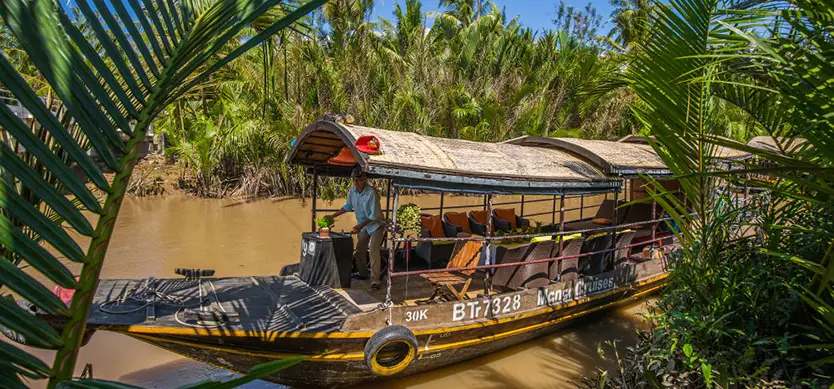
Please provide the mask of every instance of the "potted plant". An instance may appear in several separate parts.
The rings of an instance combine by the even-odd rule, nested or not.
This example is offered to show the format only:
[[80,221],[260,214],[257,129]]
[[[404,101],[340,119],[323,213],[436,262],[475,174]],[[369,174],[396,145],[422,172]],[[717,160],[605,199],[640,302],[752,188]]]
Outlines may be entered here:
[[330,228],[334,225],[335,221],[333,217],[329,215],[316,219],[317,225],[319,229],[319,234],[320,238],[329,238]]
[[397,211],[397,218],[398,230],[405,236],[412,232],[415,236],[420,230],[420,215],[421,211],[419,206],[413,203],[409,203],[400,206]]

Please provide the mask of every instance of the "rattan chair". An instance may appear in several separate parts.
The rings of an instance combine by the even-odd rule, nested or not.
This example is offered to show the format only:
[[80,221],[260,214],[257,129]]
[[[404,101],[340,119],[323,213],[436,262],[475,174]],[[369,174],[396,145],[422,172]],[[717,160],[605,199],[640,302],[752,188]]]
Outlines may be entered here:
[[526,244],[520,247],[508,249],[500,246],[496,248],[496,264],[513,263],[522,263],[518,266],[497,268],[492,278],[492,285],[515,290],[541,287],[549,284],[548,269],[548,262],[529,264],[523,264],[524,262],[550,258],[554,245],[554,241],[550,240],[534,243]]
[[[557,281],[564,281],[578,278],[578,264],[579,258],[575,256],[580,254],[584,241],[584,237],[578,237],[572,239],[566,240],[563,245],[561,257],[573,256],[573,257],[555,261],[550,263],[548,272],[550,280]],[[559,245],[557,241],[554,245],[551,257],[555,258],[559,257]]]
[[610,270],[615,268],[626,262],[630,256],[631,249],[630,245],[631,245],[635,235],[635,231],[629,230],[625,230],[627,231],[617,232],[615,243],[616,251],[615,249],[612,263],[607,268]]
[[[605,270],[606,264],[606,258],[611,256],[611,252],[603,252],[580,257],[578,263],[578,269],[582,277],[583,276],[596,275],[601,273]],[[583,242],[581,253],[591,253],[610,249],[613,238],[612,234],[608,233],[602,233],[590,237]]]

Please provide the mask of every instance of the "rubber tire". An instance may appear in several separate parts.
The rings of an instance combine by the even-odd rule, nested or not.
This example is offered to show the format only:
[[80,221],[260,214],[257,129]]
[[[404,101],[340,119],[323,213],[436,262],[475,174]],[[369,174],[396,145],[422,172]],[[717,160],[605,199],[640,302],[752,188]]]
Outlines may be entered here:
[[[397,325],[392,325],[384,328],[376,332],[367,342],[364,351],[366,365],[373,374],[384,377],[397,374],[408,368],[416,358],[417,354],[417,341],[412,331],[405,327]],[[401,362],[391,368],[382,366],[376,362],[376,357],[378,352],[388,345],[397,342],[401,342],[409,345],[408,353]]]

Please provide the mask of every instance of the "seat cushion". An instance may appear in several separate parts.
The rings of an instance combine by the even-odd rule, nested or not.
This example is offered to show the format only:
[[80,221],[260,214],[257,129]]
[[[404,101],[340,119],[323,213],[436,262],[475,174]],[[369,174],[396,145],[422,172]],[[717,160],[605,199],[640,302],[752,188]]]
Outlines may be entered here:
[[613,225],[613,220],[607,218],[603,218],[599,217],[601,218],[595,218],[591,220],[593,222],[591,223],[602,225]]
[[509,223],[512,229],[518,228],[516,216],[514,208],[506,208],[502,209],[495,209],[494,211],[496,216],[500,219]]
[[470,211],[470,213],[475,221],[478,223],[486,225],[487,223],[487,211]]
[[471,234],[472,232],[469,223],[468,216],[463,212],[448,212],[444,214],[446,222],[461,228],[461,232],[463,232]]
[[443,231],[441,217],[438,215],[421,215],[420,218],[421,227],[428,230],[430,233],[430,237],[435,238],[446,237]]

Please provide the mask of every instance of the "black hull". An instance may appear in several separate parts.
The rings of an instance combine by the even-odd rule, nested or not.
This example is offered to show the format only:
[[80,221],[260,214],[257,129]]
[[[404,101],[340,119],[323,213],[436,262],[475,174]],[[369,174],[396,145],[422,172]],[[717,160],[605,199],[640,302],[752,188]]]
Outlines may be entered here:
[[[421,354],[405,371],[394,376],[399,377],[440,368],[507,348],[558,330],[589,314],[597,312],[641,298],[657,290],[663,284],[662,279],[624,293],[617,293],[534,318],[535,320],[516,320],[489,329],[479,328],[453,333],[443,343],[424,349],[437,336],[416,331]],[[220,368],[243,373],[258,364],[296,355],[273,350],[291,348],[297,350],[318,349],[323,346],[322,339],[276,339],[273,347],[267,348],[262,341],[257,348],[251,340],[245,344],[232,344],[235,338],[219,339],[211,336],[195,337],[150,335],[127,332],[128,335],[188,357]],[[327,388],[352,385],[365,381],[383,379],[370,371],[360,353],[353,351],[367,342],[367,336],[344,339],[330,339],[325,342],[329,350],[352,350],[346,353],[333,351],[322,358],[313,357],[264,380],[297,387],[323,387]]]

